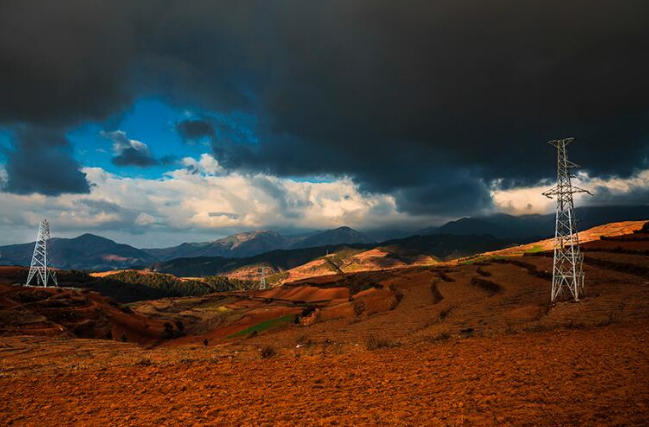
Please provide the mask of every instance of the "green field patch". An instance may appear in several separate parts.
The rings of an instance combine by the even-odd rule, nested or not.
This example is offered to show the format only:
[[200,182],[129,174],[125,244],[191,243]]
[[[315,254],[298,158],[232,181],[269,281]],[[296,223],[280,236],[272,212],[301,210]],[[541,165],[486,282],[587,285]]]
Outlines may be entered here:
[[243,336],[245,336],[254,332],[260,333],[267,330],[285,325],[293,322],[294,316],[292,315],[288,315],[282,317],[265,321],[250,327],[234,334],[226,337],[229,338],[233,338]]
[[541,245],[534,245],[533,247],[525,251],[525,253],[537,253],[543,251],[543,249]]

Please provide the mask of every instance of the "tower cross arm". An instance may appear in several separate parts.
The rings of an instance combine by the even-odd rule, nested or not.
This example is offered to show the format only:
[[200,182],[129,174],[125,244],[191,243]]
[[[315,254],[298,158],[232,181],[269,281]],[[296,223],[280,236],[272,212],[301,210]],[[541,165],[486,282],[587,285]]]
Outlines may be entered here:
[[572,186],[572,193],[586,193],[590,195],[590,196],[594,196],[593,195],[589,190],[583,189],[579,187]]
[[547,197],[551,199],[555,196],[560,194],[573,193],[571,194],[580,193],[586,193],[592,196],[594,195],[588,190],[573,186],[571,186],[569,190],[564,188],[555,187],[547,191],[542,193],[542,195]]
[[553,198],[551,197],[560,193],[560,190],[556,187],[553,188],[541,194],[551,199]]

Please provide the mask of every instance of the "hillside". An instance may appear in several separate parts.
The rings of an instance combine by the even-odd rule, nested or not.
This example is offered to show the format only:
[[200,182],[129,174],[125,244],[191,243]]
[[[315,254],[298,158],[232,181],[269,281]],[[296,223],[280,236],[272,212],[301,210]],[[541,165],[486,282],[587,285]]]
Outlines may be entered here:
[[348,227],[341,227],[336,229],[313,234],[297,241],[291,244],[289,248],[296,249],[300,248],[319,247],[332,245],[351,244],[370,244],[374,243],[374,240],[360,232]]
[[[48,251],[49,259],[52,266],[63,269],[105,270],[129,268],[135,266],[147,265],[155,261],[154,257],[129,245],[117,243],[109,239],[90,234],[85,234],[75,238],[53,238],[49,240]],[[12,245],[0,247],[1,254],[0,265],[14,265],[29,266],[34,250],[34,242],[24,244]]]
[[21,287],[14,287],[9,284],[16,275],[22,275],[21,271],[10,271],[15,267],[0,267],[0,336],[27,335],[108,339],[150,344],[160,340],[164,331],[163,322],[141,316],[128,309],[122,308],[113,300],[98,293],[80,289]]
[[[154,271],[182,276],[197,277],[208,275],[227,275],[232,277],[253,279],[257,277],[257,267],[266,266],[275,272],[282,272],[304,266],[292,273],[294,277],[304,277],[306,269],[310,271],[309,275],[327,274],[341,268],[346,271],[372,270],[397,266],[416,265],[464,256],[508,246],[507,242],[496,239],[491,236],[474,236],[433,235],[429,236],[417,236],[385,242],[379,245],[371,244],[352,244],[272,251],[252,257],[235,259],[219,257],[185,258],[155,263],[150,267]],[[373,251],[363,256],[359,253]]]
[[[555,424],[642,425],[649,415],[647,386],[649,325],[649,225],[644,221],[612,224],[583,232],[587,296],[579,303],[549,304],[551,257],[541,249],[512,256],[482,254],[469,263],[424,265],[312,277],[267,290],[222,292],[190,297],[143,301],[124,309],[96,293],[78,289],[41,289],[8,286],[20,272],[15,268],[0,268],[0,357],[3,369],[0,402],[18,402],[1,408],[0,424],[7,424],[87,425],[130,424],[134,417],[151,425],[186,424],[187,417],[207,423],[311,425],[314,416],[342,425],[376,425],[376,419],[395,424],[418,425],[436,424],[513,425],[544,425],[550,407]],[[383,258],[379,249],[348,248],[325,257],[335,263],[370,253]],[[181,410],[168,412],[157,409],[169,403],[169,394]],[[233,411],[243,401],[257,411]]]
[[[150,267],[153,271],[187,277],[198,277],[210,275],[218,275],[231,274],[240,269],[248,267],[252,268],[255,275],[257,266],[267,266],[276,272],[290,269],[325,255],[328,250],[333,252],[349,247],[346,245],[326,247],[297,249],[291,250],[277,250],[246,258],[201,257],[197,258],[181,258],[168,261],[155,263]],[[350,245],[355,247],[363,245]]]
[[[54,418],[61,422],[47,425],[84,425],[129,424],[133,417],[152,425],[170,423],[185,424],[188,418],[225,424],[273,424],[310,425],[315,417],[343,425],[376,425],[376,419],[395,424],[418,425],[457,425],[545,425],[550,407],[555,424],[642,425],[649,415],[647,386],[649,325],[649,267],[638,251],[649,251],[649,228],[635,225],[610,225],[603,238],[585,243],[586,297],[579,303],[549,304],[551,258],[546,256],[483,257],[482,261],[455,265],[407,267],[383,271],[334,274],[263,291],[233,292],[141,302],[131,307],[132,314],[117,308],[92,308],[88,301],[101,297],[74,291],[46,291],[47,295],[20,297],[22,308],[11,306],[25,289],[0,287],[0,310],[4,337],[0,337],[4,375],[0,401],[19,403],[2,407],[0,422],[10,426],[17,418],[33,425]],[[98,331],[111,331],[114,341],[74,339],[83,323],[89,319]],[[157,409],[169,403],[170,393],[179,411],[165,412]],[[257,411],[233,410],[242,400]],[[97,312],[71,321],[66,314]],[[146,349],[131,343],[148,343]],[[120,407],[117,416],[110,404]]]
[[[582,231],[578,233],[579,239],[582,244],[592,242],[597,242],[601,244],[600,240],[615,242],[617,237],[626,236],[630,239],[636,233],[642,231],[644,226],[646,228],[649,221],[628,221],[612,223],[594,227],[590,229]],[[527,254],[532,254],[545,251],[551,251],[555,240],[551,238],[523,245],[520,245],[505,249],[487,252],[480,256],[521,256]],[[586,248],[591,246],[589,243]]]
[[[555,213],[544,215],[524,215],[516,216],[504,214],[497,214],[486,216],[460,219],[455,221],[451,221],[439,227],[433,227],[420,230],[417,234],[453,234],[457,235],[478,234],[489,234],[498,238],[521,243],[525,243],[550,237],[554,234],[555,220]],[[575,209],[575,214],[579,221],[578,228],[583,230],[613,222],[644,220],[649,217],[649,206],[643,205],[636,206],[618,206],[580,207]]]
[[176,258],[207,257],[223,257],[234,258],[251,256],[285,247],[288,243],[287,238],[277,233],[270,231],[254,231],[252,232],[240,233],[210,242],[196,243],[184,243],[178,246],[159,249],[144,249],[142,250],[159,260],[164,261]]

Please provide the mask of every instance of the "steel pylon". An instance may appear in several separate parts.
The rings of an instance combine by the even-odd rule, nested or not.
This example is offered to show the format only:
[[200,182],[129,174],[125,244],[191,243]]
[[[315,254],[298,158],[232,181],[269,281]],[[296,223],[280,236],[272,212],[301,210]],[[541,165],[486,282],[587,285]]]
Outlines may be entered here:
[[548,142],[557,148],[557,186],[542,194],[552,199],[555,195],[557,200],[556,215],[556,224],[554,244],[553,274],[551,296],[551,302],[555,303],[559,297],[563,295],[567,289],[576,302],[584,295],[584,284],[585,276],[583,270],[583,253],[581,253],[574,209],[573,193],[590,193],[586,190],[573,186],[570,179],[574,177],[571,170],[580,166],[568,160],[567,147],[576,138],[566,138]]
[[258,269],[258,273],[260,277],[259,289],[262,290],[268,289],[267,288],[267,284],[265,274],[265,267],[259,267]]
[[48,222],[45,218],[40,224],[37,238],[34,250],[30,269],[26,283],[26,286],[30,284],[34,277],[36,277],[38,286],[48,287],[49,278],[57,287],[58,284],[54,270],[48,267],[47,243],[50,238],[50,231]]

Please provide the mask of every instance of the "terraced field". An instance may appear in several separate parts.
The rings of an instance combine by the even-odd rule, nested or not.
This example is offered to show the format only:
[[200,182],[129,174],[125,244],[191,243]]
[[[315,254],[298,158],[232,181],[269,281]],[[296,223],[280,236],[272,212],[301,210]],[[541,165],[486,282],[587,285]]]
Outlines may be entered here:
[[[571,425],[640,426],[649,418],[649,346],[649,278],[645,251],[649,249],[646,227],[585,243],[586,297],[578,303],[565,300],[551,307],[549,298],[552,258],[543,250],[516,256],[486,254],[463,263],[334,274],[293,282],[269,290],[220,293],[189,298],[174,298],[136,303],[125,309],[98,295],[77,290],[32,290],[0,285],[0,310],[3,335],[31,334],[56,336],[0,336],[0,425],[302,425]],[[81,340],[84,324],[110,328],[114,340]],[[115,334],[130,334],[124,344]]]

